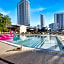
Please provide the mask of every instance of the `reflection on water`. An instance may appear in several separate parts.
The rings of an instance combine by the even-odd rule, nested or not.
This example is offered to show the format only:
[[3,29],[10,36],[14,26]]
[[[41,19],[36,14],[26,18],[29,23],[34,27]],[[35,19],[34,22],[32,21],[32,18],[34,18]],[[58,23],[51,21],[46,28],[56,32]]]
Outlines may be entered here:
[[20,39],[23,41],[27,39],[28,38],[24,35],[20,35]]
[[22,40],[23,41],[27,39],[28,38],[24,35],[15,35],[13,38],[14,41]]
[[50,35],[46,36],[38,36],[36,35],[32,36],[34,35],[31,36],[19,35],[15,36],[14,35],[13,42],[20,45],[31,47],[34,48],[41,48],[39,49],[43,48],[41,49],[47,49],[60,51],[60,50],[57,39],[56,38],[56,37]]
[[21,40],[20,39],[20,35],[16,35],[13,37],[13,41]]

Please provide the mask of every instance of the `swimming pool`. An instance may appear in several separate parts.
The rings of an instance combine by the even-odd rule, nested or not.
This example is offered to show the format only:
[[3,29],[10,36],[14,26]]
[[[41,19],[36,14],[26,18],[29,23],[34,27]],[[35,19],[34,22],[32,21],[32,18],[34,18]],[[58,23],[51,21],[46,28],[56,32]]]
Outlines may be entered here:
[[22,45],[26,47],[34,48],[39,49],[46,49],[56,51],[63,51],[63,49],[60,42],[59,41],[57,37],[53,36],[48,36],[50,35],[46,36],[41,36],[35,35],[27,36],[23,35],[25,36],[19,35],[15,36],[14,35],[13,42],[15,44]]

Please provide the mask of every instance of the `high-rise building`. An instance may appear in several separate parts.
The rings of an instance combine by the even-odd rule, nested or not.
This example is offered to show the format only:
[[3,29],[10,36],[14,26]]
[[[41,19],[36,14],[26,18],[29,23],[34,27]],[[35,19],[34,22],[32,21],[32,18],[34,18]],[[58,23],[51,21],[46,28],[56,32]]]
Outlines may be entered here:
[[60,30],[64,30],[64,13],[55,13],[54,16],[54,22],[57,26],[59,31]]
[[44,15],[41,14],[40,16],[41,22],[41,29],[46,26],[45,25]]
[[31,26],[30,25],[30,4],[28,0],[22,0],[18,3],[17,14],[17,20],[19,25]]
[[41,25],[37,25],[37,29],[41,29]]
[[51,30],[51,32],[55,31],[55,23],[51,23],[50,25],[49,23],[49,27]]

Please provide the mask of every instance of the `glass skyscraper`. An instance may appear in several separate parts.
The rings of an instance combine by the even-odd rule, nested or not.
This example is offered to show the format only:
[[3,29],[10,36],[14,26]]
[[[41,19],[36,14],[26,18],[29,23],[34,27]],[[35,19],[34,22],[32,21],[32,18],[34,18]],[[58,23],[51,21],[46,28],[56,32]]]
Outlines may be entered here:
[[19,25],[31,26],[30,25],[30,4],[28,0],[22,0],[18,3],[17,14],[17,20]]
[[64,13],[55,13],[54,16],[54,21],[56,25],[57,23],[58,29],[63,30],[64,28]]
[[45,28],[45,24],[44,15],[43,14],[40,15],[41,23],[41,30],[44,26]]

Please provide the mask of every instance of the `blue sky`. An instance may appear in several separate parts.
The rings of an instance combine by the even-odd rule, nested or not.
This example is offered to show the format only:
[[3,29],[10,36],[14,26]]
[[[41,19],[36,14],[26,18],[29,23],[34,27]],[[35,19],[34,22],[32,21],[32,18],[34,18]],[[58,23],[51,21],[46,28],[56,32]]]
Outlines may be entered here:
[[[45,18],[45,25],[47,25],[54,22],[54,13],[59,12],[64,12],[64,0],[29,0],[30,2],[30,22],[31,26],[35,26],[39,24],[40,24],[40,14],[44,14]],[[13,24],[17,24],[17,3],[21,1],[22,0],[0,0],[0,13],[3,13],[5,15],[9,15],[11,19],[12,23]]]

